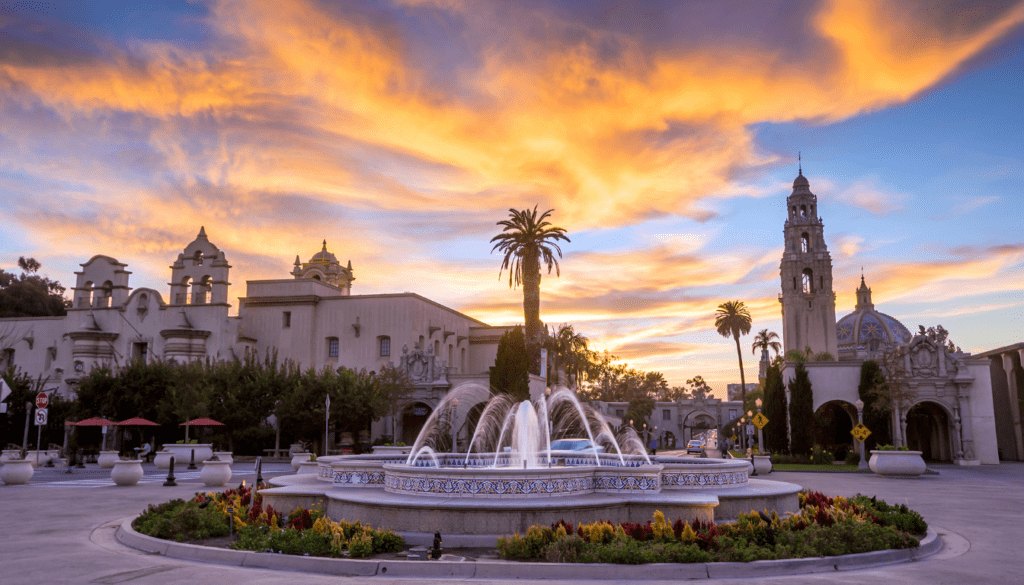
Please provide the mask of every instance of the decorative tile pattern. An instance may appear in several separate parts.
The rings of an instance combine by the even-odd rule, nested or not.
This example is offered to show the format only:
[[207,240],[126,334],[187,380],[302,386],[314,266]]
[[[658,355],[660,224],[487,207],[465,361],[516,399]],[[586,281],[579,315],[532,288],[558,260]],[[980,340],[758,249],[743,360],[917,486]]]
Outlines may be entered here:
[[388,473],[384,480],[385,489],[392,492],[429,494],[450,496],[467,495],[489,495],[493,496],[514,495],[576,495],[590,493],[594,490],[594,478],[590,476],[559,478],[512,478],[508,479],[490,478],[440,478],[398,475]]
[[334,471],[334,484],[341,484],[384,485],[385,475],[383,470],[363,471],[354,471],[345,470],[341,471]]
[[711,487],[742,484],[748,482],[747,474],[739,472],[705,473],[683,472],[676,473],[672,472],[663,472],[661,476],[662,485],[668,487]]
[[595,489],[603,491],[631,491],[658,492],[660,488],[656,477],[636,476],[626,476],[618,475],[614,476],[600,475],[595,478]]

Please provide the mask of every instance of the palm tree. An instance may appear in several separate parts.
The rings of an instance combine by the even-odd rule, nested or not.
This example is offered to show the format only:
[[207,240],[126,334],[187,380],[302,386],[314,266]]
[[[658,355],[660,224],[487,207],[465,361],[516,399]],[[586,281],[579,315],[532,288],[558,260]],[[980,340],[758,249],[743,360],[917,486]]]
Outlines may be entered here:
[[743,408],[746,409],[746,393],[745,378],[743,370],[742,356],[739,339],[741,335],[750,333],[752,318],[743,301],[727,301],[717,307],[715,318],[715,325],[718,333],[727,338],[731,336],[735,340],[741,376],[741,391]]
[[752,347],[752,351],[756,356],[758,349],[766,351],[770,349],[774,351],[778,357],[781,350],[782,346],[778,340],[779,338],[778,334],[767,329],[763,329],[756,334]]
[[504,228],[502,232],[490,240],[494,245],[492,253],[497,250],[504,252],[504,258],[499,273],[499,280],[503,271],[508,267],[510,274],[510,287],[523,286],[526,346],[531,359],[531,371],[539,375],[540,350],[542,343],[543,327],[539,316],[540,302],[541,262],[546,263],[549,275],[553,267],[560,276],[559,266],[555,256],[562,256],[557,240],[570,241],[563,228],[553,226],[546,220],[553,210],[548,210],[538,217],[536,205],[533,210],[521,210],[509,209],[510,218],[496,223]]
[[[591,365],[593,352],[588,349],[589,340],[583,334],[575,332],[572,324],[560,324],[556,331],[553,326],[547,337],[546,344],[552,354],[554,366],[552,370],[556,375],[559,368],[563,369],[567,378],[574,377],[577,387]],[[568,378],[565,383],[570,384],[571,382]]]

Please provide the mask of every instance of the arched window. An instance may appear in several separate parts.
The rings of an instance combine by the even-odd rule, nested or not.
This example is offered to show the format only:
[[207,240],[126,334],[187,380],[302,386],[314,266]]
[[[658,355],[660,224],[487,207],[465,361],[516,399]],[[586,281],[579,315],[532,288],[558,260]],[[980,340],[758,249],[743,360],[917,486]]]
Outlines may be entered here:
[[433,350],[434,348],[433,354],[439,358],[440,358],[440,341],[435,339],[434,346]]
[[201,251],[197,250],[193,255],[193,259],[194,265],[198,265],[199,266],[203,265],[203,255]]
[[808,233],[804,232],[801,236],[801,252],[806,253],[810,251],[811,247],[810,242],[810,238]]
[[320,281],[321,279],[319,275],[318,274],[314,274],[312,277],[312,279]]
[[809,268],[804,268],[802,275],[802,292],[805,294],[811,294],[814,292],[813,283],[813,271]]
[[99,300],[99,307],[110,307],[112,299],[112,292],[113,286],[111,281],[107,281],[103,284],[102,291],[102,295]]
[[188,301],[188,296],[191,285],[192,279],[188,276],[183,277],[181,282],[182,288],[182,292],[176,294],[175,304],[186,304]]
[[86,290],[85,294],[80,298],[79,302],[79,306],[91,306],[93,301],[93,281],[88,281],[83,285]]
[[807,209],[805,205],[801,205],[803,206],[800,206],[800,217],[802,218],[806,218],[807,216]]

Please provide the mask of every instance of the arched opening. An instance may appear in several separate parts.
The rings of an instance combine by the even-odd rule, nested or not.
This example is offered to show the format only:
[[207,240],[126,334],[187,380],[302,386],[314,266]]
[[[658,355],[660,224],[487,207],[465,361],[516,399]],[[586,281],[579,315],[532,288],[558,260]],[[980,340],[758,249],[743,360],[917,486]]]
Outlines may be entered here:
[[807,216],[807,208],[805,205],[801,205],[803,206],[800,206],[800,210],[799,214],[801,218],[806,218]]
[[695,411],[687,414],[683,421],[683,438],[687,441],[697,438],[709,430],[717,428],[715,419],[707,413]]
[[97,299],[97,307],[107,308],[111,306],[112,298],[112,292],[113,286],[111,281],[106,281],[102,286],[100,295]]
[[93,292],[94,283],[91,281],[86,281],[84,284],[85,293],[80,297],[79,306],[87,307],[92,305],[94,290]]
[[175,294],[175,304],[187,304],[189,296],[190,288],[192,284],[192,278],[189,276],[184,276],[181,281],[181,291]]
[[435,339],[433,349],[433,354],[439,358],[441,357],[440,350],[440,341]]
[[802,292],[805,294],[811,294],[814,292],[813,279],[813,271],[809,268],[805,268],[802,273]]
[[320,281],[321,279],[321,277],[317,274],[313,274],[312,277],[312,279]]
[[672,432],[666,430],[661,432],[660,437],[660,444],[662,449],[675,449],[677,444],[676,437]]
[[405,407],[402,413],[402,442],[408,445],[412,445],[415,441],[432,411],[431,407],[425,403],[421,402],[414,402]]
[[809,252],[811,248],[810,243],[810,238],[808,233],[804,232],[801,236],[801,252],[805,253]]
[[844,401],[833,400],[819,406],[814,415],[812,433],[816,443],[832,453],[839,460],[844,460],[850,449],[854,447],[854,442],[851,432],[857,421],[856,407]]
[[193,264],[199,266],[203,265],[203,255],[201,251],[197,250],[193,256]]
[[907,412],[906,419],[907,423],[906,428],[907,445],[913,450],[921,451],[923,459],[935,461],[952,461],[952,454],[949,418],[944,408],[935,402],[925,401],[915,405]]
[[209,276],[204,276],[200,282],[193,285],[192,304],[206,304],[208,301],[208,295],[212,288],[212,278]]

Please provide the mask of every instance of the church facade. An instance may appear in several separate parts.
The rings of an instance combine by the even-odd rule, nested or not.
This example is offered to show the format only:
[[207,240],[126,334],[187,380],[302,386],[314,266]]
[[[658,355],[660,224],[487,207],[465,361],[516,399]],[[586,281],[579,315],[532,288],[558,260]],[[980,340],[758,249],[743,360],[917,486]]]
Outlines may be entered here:
[[[354,272],[350,261],[344,266],[324,247],[304,263],[297,257],[289,278],[247,281],[245,296],[239,298],[237,315],[230,315],[228,258],[202,230],[179,254],[171,266],[168,298],[152,288],[131,288],[128,266],[109,256],[95,255],[76,274],[72,305],[63,317],[0,319],[0,367],[15,366],[33,377],[45,379],[45,390],[73,399],[80,378],[97,365],[122,366],[134,359],[187,361],[203,359],[224,360],[240,358],[248,352],[276,351],[279,359],[291,359],[305,368],[344,367],[376,371],[389,362],[407,369],[417,388],[396,422],[398,440],[409,438],[450,388],[469,381],[487,386],[500,338],[508,328],[494,327],[415,293],[352,295]],[[373,435],[393,435],[389,419],[376,422]]]
[[[836,321],[831,259],[824,238],[824,223],[817,213],[818,200],[801,170],[787,199],[787,218],[784,225],[785,248],[780,266],[784,350],[794,350],[815,356],[805,363],[813,388],[813,406],[817,413],[829,408],[840,416],[833,417],[835,442],[851,443],[849,431],[857,422],[856,404],[863,363],[871,359],[888,368],[893,400],[892,427],[894,442],[923,452],[925,459],[957,462],[962,465],[995,464],[1000,461],[989,359],[969,355],[950,345],[945,331],[940,325],[912,333],[899,320],[875,310],[870,289],[862,276],[854,311]],[[782,376],[787,385],[794,378],[797,363],[785,362]]]

